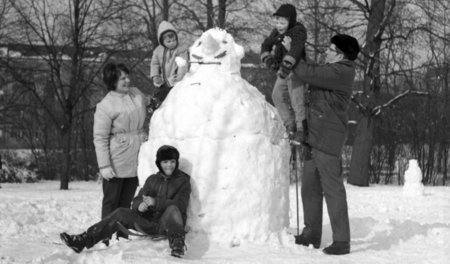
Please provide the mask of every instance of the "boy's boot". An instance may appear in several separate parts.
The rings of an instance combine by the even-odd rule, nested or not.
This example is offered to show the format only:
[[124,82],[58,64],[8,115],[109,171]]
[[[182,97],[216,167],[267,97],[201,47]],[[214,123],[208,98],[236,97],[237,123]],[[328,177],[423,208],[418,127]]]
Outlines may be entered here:
[[334,255],[342,255],[350,253],[350,243],[348,242],[334,242],[329,246],[322,250],[325,254]]
[[179,233],[177,233],[169,235],[169,245],[171,249],[171,255],[175,257],[181,258],[181,256],[183,256],[185,252],[185,244],[184,239],[185,239],[184,235]]
[[298,130],[294,132],[292,132],[289,134],[289,138],[290,144],[296,146],[300,146],[304,144],[305,144],[305,136],[303,131],[302,130]]
[[87,239],[87,235],[85,231],[84,233],[77,235],[70,235],[64,232],[60,234],[60,236],[61,240],[69,247],[73,249],[76,253],[80,253],[86,246]]

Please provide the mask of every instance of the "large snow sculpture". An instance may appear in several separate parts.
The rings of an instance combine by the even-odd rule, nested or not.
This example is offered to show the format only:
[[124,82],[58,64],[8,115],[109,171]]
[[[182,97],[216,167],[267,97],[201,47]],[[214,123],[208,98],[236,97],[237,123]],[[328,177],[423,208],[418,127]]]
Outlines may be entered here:
[[405,171],[404,178],[403,194],[406,196],[420,196],[424,194],[424,187],[422,181],[422,172],[418,164],[418,161],[414,159],[410,159],[409,162],[408,169]]
[[191,232],[203,232],[209,239],[237,245],[243,240],[256,241],[266,241],[272,237],[276,237],[288,224],[289,201],[288,190],[289,185],[288,166],[289,147],[285,135],[285,130],[275,108],[266,102],[263,95],[240,76],[240,60],[244,54],[243,48],[235,43],[233,37],[222,29],[212,29],[203,33],[190,49],[191,69],[183,80],[174,87],[162,105],[153,115],[150,126],[149,139],[141,148],[139,159],[138,174],[141,186],[149,175],[157,170],[154,163],[156,150],[162,145],[169,144],[178,148],[181,154],[180,168],[192,176],[193,191],[190,202],[187,225]]

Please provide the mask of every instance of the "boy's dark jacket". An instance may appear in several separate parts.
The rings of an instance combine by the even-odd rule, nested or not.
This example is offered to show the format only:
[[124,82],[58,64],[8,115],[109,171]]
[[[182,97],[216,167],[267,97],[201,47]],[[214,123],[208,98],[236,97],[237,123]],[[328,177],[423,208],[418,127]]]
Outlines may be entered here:
[[148,177],[143,187],[139,192],[139,193],[134,199],[132,203],[132,209],[138,211],[139,206],[143,200],[143,195],[155,198],[155,205],[150,207],[148,211],[142,213],[139,212],[141,215],[151,221],[157,221],[168,206],[172,205],[176,205],[181,212],[185,224],[188,215],[186,214],[191,191],[190,176],[177,168],[170,177],[165,176],[163,173],[159,172]]
[[[273,49],[274,49],[273,55],[276,62],[279,64],[284,60],[289,61],[292,65],[296,65],[299,60],[305,58],[305,45],[307,37],[307,33],[305,28],[301,22],[297,22],[293,27],[289,29],[283,34],[279,34],[277,29],[272,30],[271,34],[264,40],[261,46],[261,61],[264,61],[266,57],[270,55]],[[286,49],[282,44],[283,36],[289,36],[291,39],[291,48],[289,52]]]

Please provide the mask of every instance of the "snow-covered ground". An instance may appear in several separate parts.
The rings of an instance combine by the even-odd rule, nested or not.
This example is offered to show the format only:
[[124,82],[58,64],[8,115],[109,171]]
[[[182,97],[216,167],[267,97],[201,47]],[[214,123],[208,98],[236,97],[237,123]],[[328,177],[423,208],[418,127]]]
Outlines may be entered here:
[[[285,245],[242,243],[238,248],[209,241],[204,237],[187,236],[188,251],[184,259],[176,259],[169,256],[168,241],[154,242],[144,238],[115,241],[109,248],[100,243],[93,248],[78,254],[60,243],[58,233],[65,231],[72,233],[81,232],[100,218],[101,185],[94,182],[72,182],[68,191],[59,191],[59,182],[42,182],[32,184],[1,184],[0,195],[0,263],[166,263],[350,263],[450,263],[450,187],[425,187],[425,195],[417,198],[403,197],[401,186],[372,186],[368,188],[360,188],[348,185],[347,190],[352,238],[352,253],[344,256],[328,256],[323,254],[321,249],[331,242],[331,232],[326,209],[324,213],[324,230],[322,248],[318,250],[295,245],[292,241],[287,241]],[[295,212],[295,186],[291,186],[291,208],[290,213],[291,231],[295,232],[296,219]]]

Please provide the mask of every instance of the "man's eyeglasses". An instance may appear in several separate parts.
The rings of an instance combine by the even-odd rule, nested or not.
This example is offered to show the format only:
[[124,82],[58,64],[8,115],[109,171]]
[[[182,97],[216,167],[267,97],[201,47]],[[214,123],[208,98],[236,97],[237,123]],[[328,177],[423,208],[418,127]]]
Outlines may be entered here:
[[331,47],[328,47],[327,51],[331,51],[335,53],[339,53],[334,46],[329,46]]

